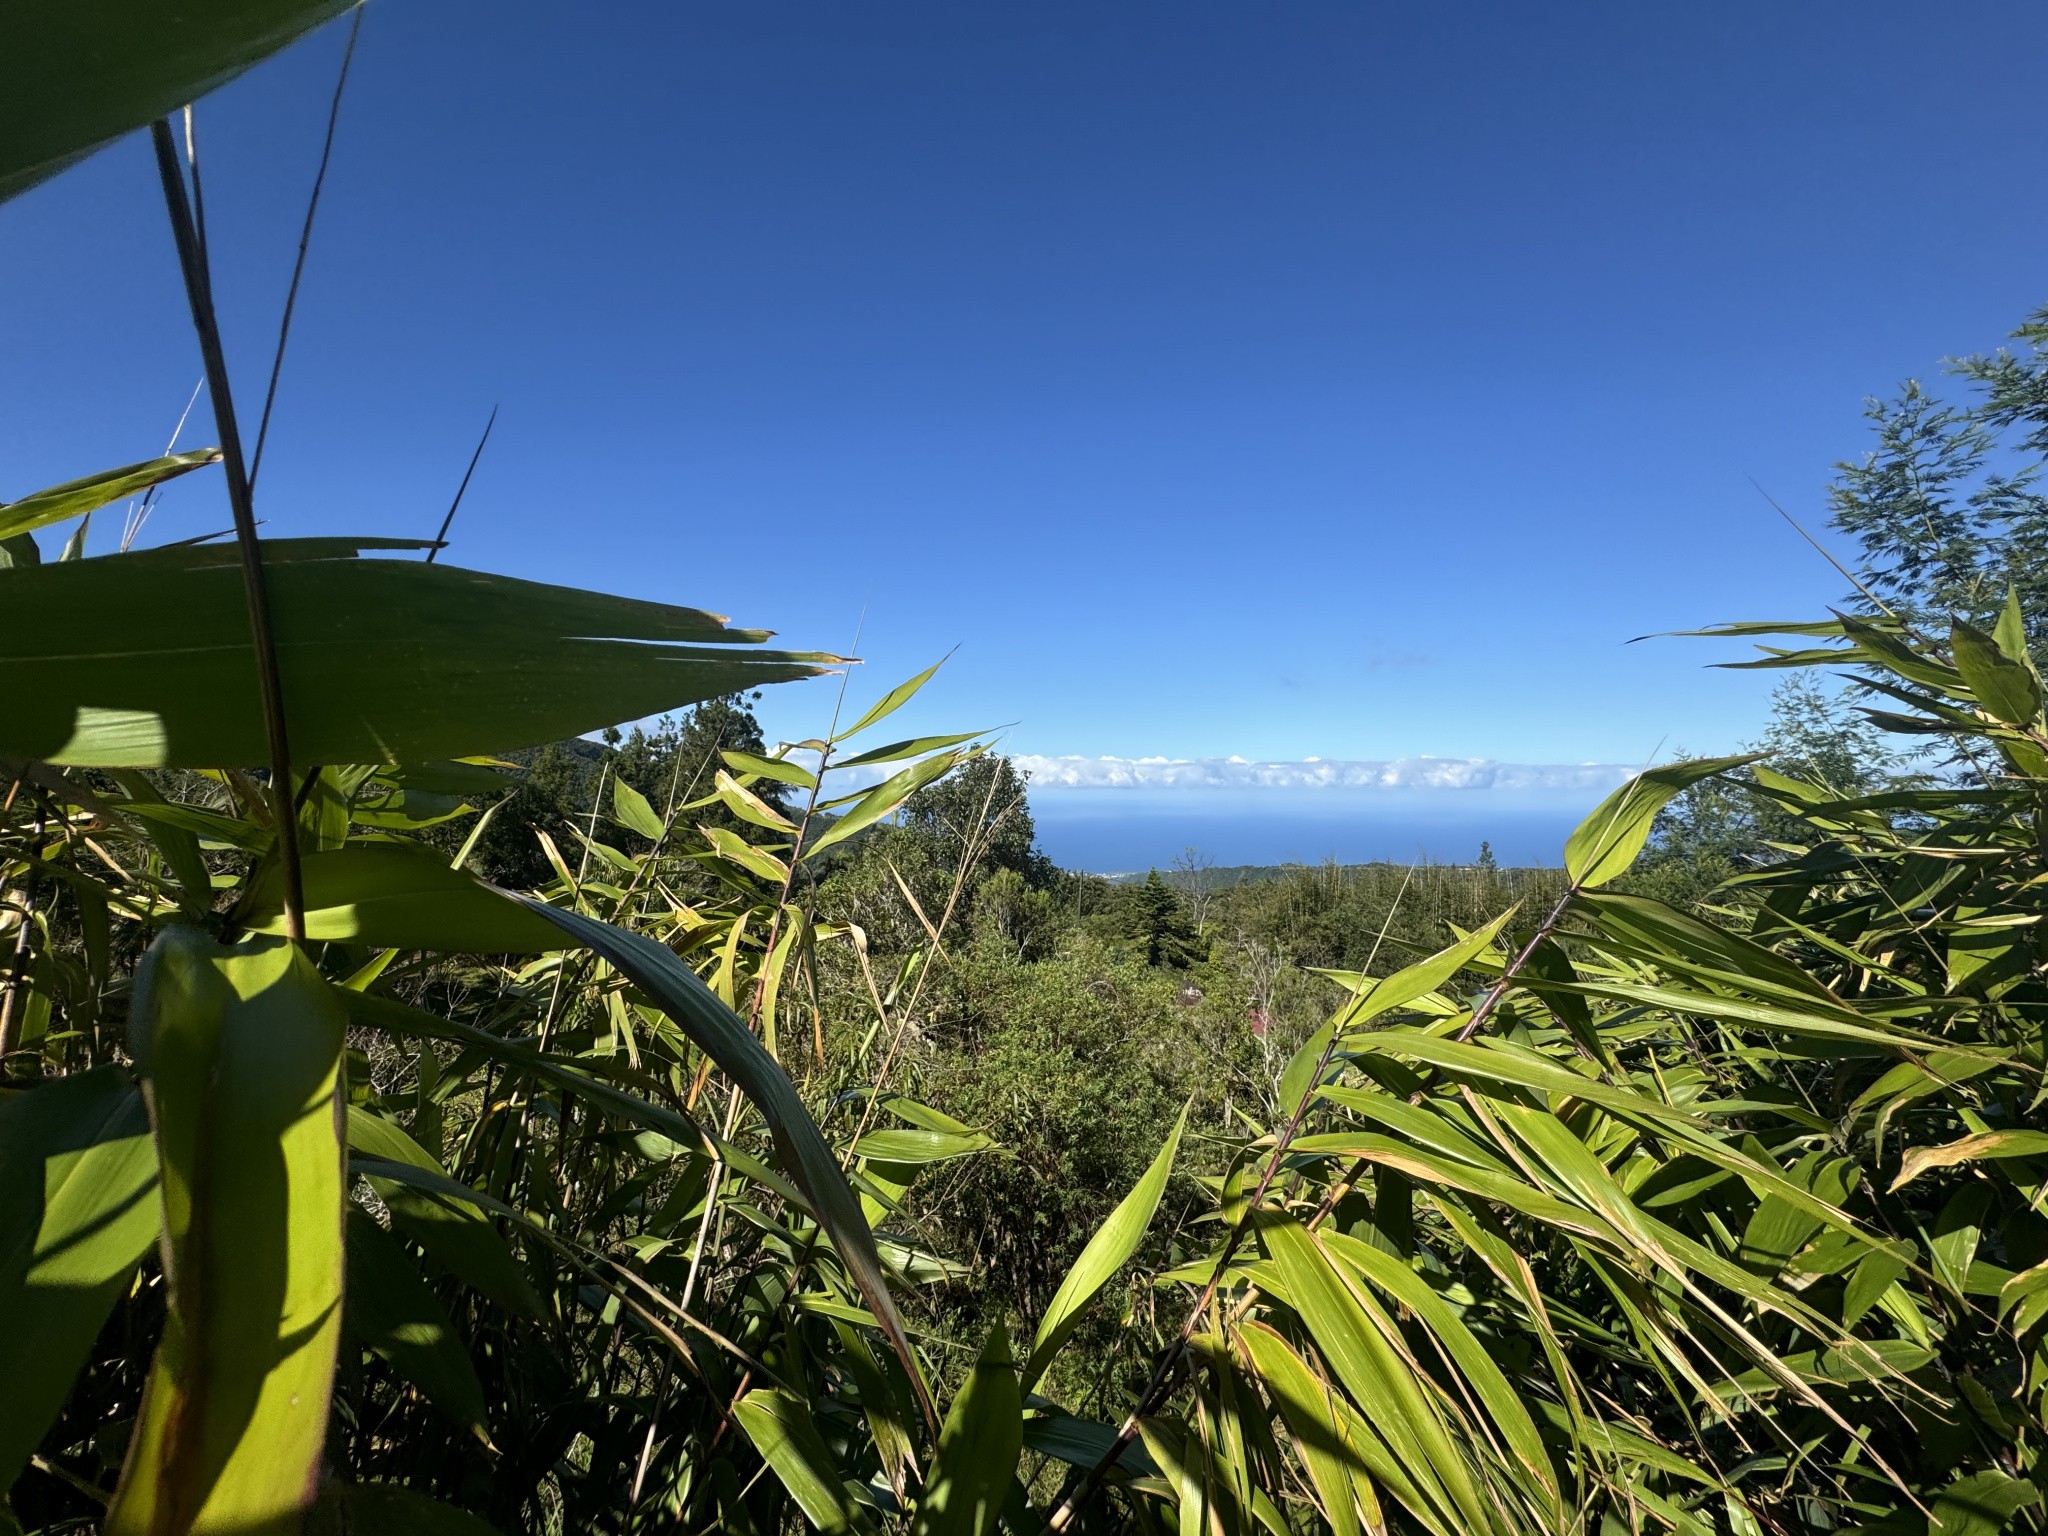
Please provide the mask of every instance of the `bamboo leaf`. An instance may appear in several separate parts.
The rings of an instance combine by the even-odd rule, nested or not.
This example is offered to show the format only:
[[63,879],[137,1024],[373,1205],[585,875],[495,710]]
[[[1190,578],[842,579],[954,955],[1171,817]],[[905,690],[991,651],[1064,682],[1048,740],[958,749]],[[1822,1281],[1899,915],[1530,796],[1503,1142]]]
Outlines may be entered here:
[[[531,954],[566,948],[557,929],[464,870],[452,868],[431,852],[395,845],[358,844],[302,859],[307,939],[414,950],[492,954]],[[274,862],[267,864],[249,890],[244,921],[253,932],[279,934],[284,931],[282,872]]]
[[752,845],[728,829],[702,825],[698,829],[719,856],[773,886],[779,887],[789,879],[789,867],[773,854]]
[[958,1133],[923,1129],[886,1129],[865,1133],[855,1144],[853,1150],[857,1157],[886,1163],[920,1165],[974,1155],[994,1145],[993,1138],[981,1132]]
[[348,7],[348,0],[208,0],[175,8],[147,8],[134,12],[62,4],[9,6],[0,16],[0,198],[4,202],[124,134],[195,100]]
[[932,1416],[922,1377],[883,1272],[868,1223],[833,1154],[785,1074],[745,1023],[669,950],[650,939],[526,897],[514,897],[555,924],[580,945],[600,954],[659,1006],[708,1055],[721,1066],[764,1116],[781,1163],[808,1199],[820,1223],[918,1391],[927,1419]]
[[812,840],[804,856],[809,858],[853,836],[893,812],[914,793],[950,771],[961,760],[957,754],[941,753],[921,760],[866,793],[833,823],[823,834]]
[[346,1218],[347,1277],[345,1323],[350,1331],[387,1360],[434,1404],[461,1425],[487,1435],[487,1415],[483,1389],[467,1351],[441,1305],[401,1246],[362,1208],[350,1204]]
[[0,503],[0,540],[27,533],[135,495],[156,485],[219,461],[220,449],[211,448],[171,455],[91,475],[40,491],[12,503]]
[[[1980,705],[1991,715],[2006,724],[2023,727],[2030,725],[2042,710],[2041,690],[2029,664],[2006,657],[1997,640],[1971,624],[1957,619],[1951,628],[1951,650],[1961,675]],[[5,513],[0,513],[0,531],[4,531]]]
[[870,1525],[850,1496],[827,1447],[814,1424],[808,1406],[778,1388],[757,1388],[739,1400],[733,1414],[754,1446],[810,1522],[828,1536],[868,1530]]
[[156,1158],[140,1093],[116,1067],[105,1067],[63,1078],[0,1101],[0,1319],[0,1382],[0,1494],[12,1483],[60,1407],[109,1312],[158,1233]]
[[[264,549],[291,747],[297,764],[405,762],[489,753],[555,740],[762,684],[815,675],[826,657],[745,649],[766,635],[727,628],[717,615],[407,560],[354,558],[379,540],[265,540]],[[202,544],[0,571],[0,604],[11,620],[0,634],[0,663],[16,680],[0,722],[0,755],[95,767],[243,767],[268,761],[253,655],[234,548]]]
[[815,788],[818,782],[816,774],[798,764],[783,758],[766,758],[750,753],[722,748],[720,755],[735,773],[762,777],[807,790]]
[[2048,1132],[2019,1129],[2010,1129],[1973,1134],[1945,1144],[1912,1148],[1902,1158],[1899,1172],[1889,1187],[1895,1192],[1927,1171],[1979,1160],[2041,1156],[2048,1153]]
[[[384,1164],[383,1172],[366,1174],[372,1189],[390,1212],[394,1225],[426,1249],[429,1255],[486,1297],[518,1316],[540,1317],[542,1304],[523,1268],[480,1204],[486,1198],[449,1177],[444,1168],[399,1127],[352,1104],[347,1113],[347,1143],[351,1152]],[[388,1176],[390,1171],[402,1168],[419,1170],[447,1182],[445,1186],[429,1186]]]
[[942,661],[932,665],[887,693],[859,717],[851,727],[832,738],[834,743],[848,739],[854,736],[892,714],[919,691],[943,665]]
[[613,782],[613,814],[616,821],[651,841],[659,843],[666,833],[663,823],[643,794],[622,779],[615,778]]
[[977,1361],[950,1408],[938,1442],[928,1482],[912,1525],[913,1536],[992,1536],[1013,1480],[1022,1447],[1022,1403],[1017,1374],[1006,1331],[999,1320],[992,1326]]
[[130,1039],[145,1085],[163,1177],[164,1268],[169,1290],[168,1317],[105,1532],[110,1536],[257,1531],[289,1528],[312,1502],[319,1471],[340,1326],[343,1281],[342,1154],[337,1086],[344,1017],[327,984],[291,943],[264,938],[223,947],[193,928],[177,925],[153,944],[137,977]]
[[1168,1182],[1186,1123],[1187,1110],[1184,1106],[1164,1144],[1142,1176],[1093,1235],[1064,1278],[1040,1321],[1021,1379],[1026,1392],[1037,1382],[1079,1323],[1086,1309],[1141,1245]]
[[1646,843],[1659,810],[1677,794],[1703,780],[1755,760],[1757,754],[1685,761],[1645,771],[1615,790],[1575,830],[1567,841],[1564,857],[1567,871],[1575,887],[1591,889],[1608,883],[1628,870]]

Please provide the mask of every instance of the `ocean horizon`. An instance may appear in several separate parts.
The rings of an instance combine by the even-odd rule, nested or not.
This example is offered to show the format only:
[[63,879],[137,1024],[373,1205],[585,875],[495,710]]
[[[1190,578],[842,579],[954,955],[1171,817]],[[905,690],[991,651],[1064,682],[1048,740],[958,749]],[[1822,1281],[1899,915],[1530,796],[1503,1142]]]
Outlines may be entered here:
[[1484,843],[1502,866],[1559,866],[1565,839],[1600,798],[1586,793],[1513,796],[1495,792],[1420,791],[1415,793],[1325,794],[1215,798],[1196,795],[1145,796],[1120,793],[1033,793],[1031,807],[1040,848],[1059,866],[1097,874],[1126,874],[1166,868],[1189,847],[1217,866],[1381,862],[1459,864],[1475,862]]

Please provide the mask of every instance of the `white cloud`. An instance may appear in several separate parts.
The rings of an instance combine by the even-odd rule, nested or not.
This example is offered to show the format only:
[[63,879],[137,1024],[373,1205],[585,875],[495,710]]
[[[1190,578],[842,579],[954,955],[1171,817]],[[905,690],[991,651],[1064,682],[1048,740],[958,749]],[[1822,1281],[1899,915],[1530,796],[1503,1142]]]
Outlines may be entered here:
[[1252,762],[1240,757],[1191,759],[1015,755],[1013,762],[1030,775],[1033,791],[1089,790],[1294,791],[1335,790],[1596,791],[1610,790],[1638,770],[1617,764],[1527,764],[1424,756],[1385,761],[1337,761],[1311,757],[1300,761]]

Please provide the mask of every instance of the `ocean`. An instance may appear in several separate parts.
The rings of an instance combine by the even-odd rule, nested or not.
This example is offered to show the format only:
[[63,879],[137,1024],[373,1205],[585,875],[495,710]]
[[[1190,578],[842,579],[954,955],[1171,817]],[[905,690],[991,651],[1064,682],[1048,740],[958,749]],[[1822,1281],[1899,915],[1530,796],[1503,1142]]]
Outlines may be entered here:
[[1357,794],[1324,793],[1276,796],[1143,795],[1119,791],[1033,792],[1031,800],[1039,847],[1059,866],[1108,875],[1164,868],[1190,846],[1217,866],[1323,862],[1471,863],[1485,841],[1501,865],[1554,866],[1561,864],[1564,839],[1599,800],[1598,794],[1432,791]]

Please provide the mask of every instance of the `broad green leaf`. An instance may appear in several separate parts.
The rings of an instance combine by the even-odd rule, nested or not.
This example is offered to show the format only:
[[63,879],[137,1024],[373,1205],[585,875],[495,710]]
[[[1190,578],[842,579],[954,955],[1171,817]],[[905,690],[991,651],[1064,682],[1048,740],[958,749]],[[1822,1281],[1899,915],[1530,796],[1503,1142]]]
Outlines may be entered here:
[[814,773],[798,764],[783,758],[767,758],[741,751],[721,749],[721,756],[735,773],[763,777],[806,790],[816,788],[818,781]]
[[2041,711],[2041,692],[2030,665],[2007,658],[1995,638],[1972,625],[1957,619],[1951,629],[1951,649],[1958,669],[1976,700],[1990,715],[2006,724],[2023,727],[2030,725]]
[[341,1320],[343,1176],[337,1079],[345,1018],[317,969],[287,941],[257,938],[227,948],[191,927],[176,924],[153,944],[136,979],[130,1042],[146,1087],[162,1174],[167,1318],[106,1530],[107,1536],[157,1536],[160,1532],[235,1533],[293,1529],[317,1488]]
[[[1023,1422],[1023,1444],[1026,1449],[1076,1467],[1090,1470],[1108,1455],[1118,1438],[1118,1427],[1098,1421],[1086,1419],[1041,1405]],[[1137,1477],[1157,1472],[1140,1441],[1127,1444],[1118,1458],[1118,1467]]]
[[1313,1374],[1278,1333],[1263,1323],[1253,1322],[1241,1329],[1240,1338],[1268,1396],[1278,1408],[1302,1458],[1333,1536],[1360,1536],[1359,1506],[1362,1502],[1375,1529],[1383,1528],[1364,1453],[1348,1434],[1337,1412],[1335,1387]]
[[120,1070],[110,1066],[65,1077],[0,1101],[0,1319],[0,1382],[0,1493],[12,1483],[62,1404],[109,1312],[157,1234],[156,1160],[141,1096]]
[[0,539],[9,538],[86,513],[115,501],[141,493],[152,486],[219,461],[221,455],[217,447],[167,456],[88,476],[40,491],[13,503],[0,503]]
[[[293,759],[297,764],[401,762],[489,753],[549,741],[767,683],[817,674],[824,656],[738,649],[767,638],[759,632],[728,629],[716,615],[407,560],[354,557],[380,540],[265,540],[264,549]],[[0,572],[0,666],[17,679],[0,722],[0,755],[95,767],[246,767],[268,761],[254,659],[233,547],[202,544]]]
[[728,829],[700,825],[699,830],[718,855],[772,886],[779,887],[789,879],[789,867],[773,854],[752,845]]
[[866,1133],[853,1145],[854,1156],[886,1163],[916,1165],[949,1160],[981,1152],[994,1145],[993,1139],[982,1132],[958,1133],[920,1129],[885,1129]]
[[1086,1309],[1140,1246],[1168,1183],[1187,1119],[1185,1106],[1162,1146],[1143,1175],[1093,1235],[1063,1279],[1040,1322],[1021,1378],[1026,1392],[1037,1382],[1079,1323]]
[[991,1328],[978,1359],[947,1413],[927,1482],[912,1525],[913,1536],[992,1536],[1015,1473],[1022,1447],[1022,1403],[1017,1373],[1006,1331],[999,1320]]
[[[534,1318],[544,1310],[529,1278],[479,1202],[486,1198],[451,1179],[440,1164],[394,1123],[351,1104],[347,1114],[346,1140],[350,1151],[390,1166],[417,1169],[448,1182],[449,1188],[427,1188],[373,1172],[368,1175],[371,1188],[390,1211],[394,1225],[425,1248],[434,1259],[486,1297],[515,1314]],[[453,1191],[462,1191],[468,1198],[457,1198]]]
[[483,1390],[463,1340],[456,1334],[446,1312],[401,1245],[358,1205],[349,1205],[346,1220],[347,1273],[345,1323],[351,1333],[384,1358],[455,1422],[486,1435],[487,1414]]
[[1942,1145],[1915,1147],[1906,1152],[1889,1190],[1895,1191],[1926,1172],[1971,1161],[2048,1155],[2048,1132],[2020,1129],[2010,1129],[1978,1133]]
[[733,1414],[754,1446],[810,1522],[827,1536],[870,1530],[871,1526],[851,1497],[805,1403],[777,1388],[757,1388],[739,1400]]
[[347,8],[347,0],[201,0],[176,6],[108,7],[95,4],[20,4],[0,10],[0,203],[53,175],[105,144],[205,94]]
[[[431,851],[392,845],[361,844],[305,857],[302,864],[307,939],[413,950],[490,954],[531,954],[566,948],[556,928],[465,871],[451,868]],[[281,871],[270,862],[251,887],[245,911],[245,923],[255,933],[284,933]]]
[[1489,948],[1515,910],[1511,908],[1461,940],[1434,955],[1380,979],[1363,983],[1353,1000],[1305,1040],[1283,1070],[1279,1084],[1279,1103],[1290,1113],[1314,1087],[1315,1070],[1336,1035],[1437,990]]
[[942,753],[921,760],[865,793],[820,835],[812,840],[806,850],[807,858],[849,838],[893,812],[914,793],[953,769],[961,759],[954,753]]
[[1566,868],[1575,888],[1596,889],[1627,871],[1646,843],[1658,812],[1676,795],[1694,784],[1755,760],[1756,754],[1686,761],[1646,770],[1613,792],[1580,824],[1567,841],[1564,856]]
[[651,841],[659,843],[666,832],[662,822],[644,795],[622,779],[613,779],[613,814],[616,821]]
[[[781,1164],[808,1199],[820,1223],[922,1397],[922,1377],[883,1272],[867,1220],[838,1163],[785,1074],[748,1027],[675,954],[649,938],[525,897],[515,898],[559,927],[580,945],[599,953],[661,1008],[745,1093],[766,1121]],[[930,1415],[929,1401],[919,1404]]]
[[1936,1496],[1928,1529],[1931,1536],[1995,1536],[2021,1508],[2040,1502],[2040,1490],[2029,1481],[2014,1478],[1996,1470],[1984,1470],[1961,1476]]
[[903,760],[954,747],[974,740],[979,733],[969,733],[923,737],[899,741],[861,753],[834,764],[835,768],[844,769],[876,765]]
[[892,714],[918,692],[944,664],[941,660],[887,693],[859,717],[851,727],[832,738],[835,743],[852,737]]
[[1409,1506],[1420,1520],[1479,1532],[1491,1527],[1468,1454],[1439,1415],[1428,1384],[1405,1349],[1393,1342],[1399,1333],[1392,1320],[1367,1293],[1347,1284],[1313,1235],[1289,1217],[1271,1212],[1257,1213],[1258,1230],[1285,1283],[1288,1300],[1307,1325],[1317,1347],[1353,1401],[1370,1419],[1413,1485],[1422,1506]]
[[792,834],[797,830],[796,825],[766,801],[741,784],[723,769],[716,773],[716,798],[741,820],[777,832]]
[[1993,638],[2004,658],[2017,663],[2028,664],[2031,658],[2027,641],[2025,620],[2016,588],[2009,587],[2006,598],[1993,629]]

